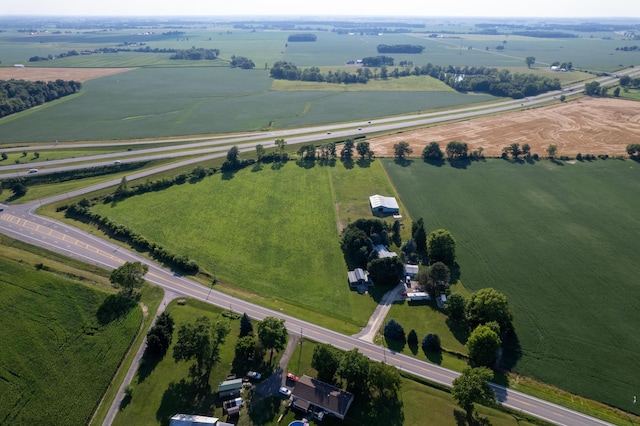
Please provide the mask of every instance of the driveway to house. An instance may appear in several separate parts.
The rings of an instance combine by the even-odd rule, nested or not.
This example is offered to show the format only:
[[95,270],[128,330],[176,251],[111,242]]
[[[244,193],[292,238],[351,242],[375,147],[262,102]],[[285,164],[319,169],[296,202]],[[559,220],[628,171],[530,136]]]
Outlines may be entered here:
[[404,285],[401,281],[395,288],[384,294],[381,301],[370,318],[366,327],[364,328],[358,333],[352,336],[365,341],[373,343],[375,337],[389,311],[392,304],[398,297],[398,295],[405,289]]
[[286,385],[286,367],[299,341],[299,336],[289,333],[288,343],[278,365],[269,378],[255,385],[255,391],[264,398],[272,395],[278,395],[279,388]]
[[[128,371],[108,412],[103,422],[103,426],[108,426],[112,424],[123,400],[125,396],[124,390],[132,381],[139,367],[143,355],[146,348],[146,339],[145,343],[140,345],[134,359],[131,364]],[[180,297],[181,295],[165,289],[163,299],[157,310],[156,315],[153,320],[153,325],[159,316],[166,308],[167,304],[176,298]]]

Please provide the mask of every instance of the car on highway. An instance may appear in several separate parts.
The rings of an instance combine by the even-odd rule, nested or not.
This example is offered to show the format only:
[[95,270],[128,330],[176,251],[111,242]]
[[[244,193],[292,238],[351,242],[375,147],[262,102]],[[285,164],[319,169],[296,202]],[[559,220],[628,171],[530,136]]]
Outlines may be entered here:
[[29,169],[28,173],[37,173],[38,171],[38,169],[36,168],[31,168],[33,169]]
[[4,209],[0,207],[0,211],[1,213]]
[[116,165],[117,165],[121,164],[121,160],[115,160],[113,164]]
[[279,393],[283,395],[283,396],[290,397],[291,395],[291,391],[286,387],[283,386],[279,388]]
[[298,382],[299,378],[292,373],[287,373],[286,377],[288,381],[289,380],[294,382]]

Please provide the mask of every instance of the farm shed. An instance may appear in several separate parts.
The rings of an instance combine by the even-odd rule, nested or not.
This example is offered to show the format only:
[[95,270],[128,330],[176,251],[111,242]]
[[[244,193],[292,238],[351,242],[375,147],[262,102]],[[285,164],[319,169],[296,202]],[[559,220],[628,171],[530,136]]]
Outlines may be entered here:
[[371,209],[374,215],[397,215],[399,212],[399,206],[395,198],[396,197],[388,197],[377,194],[369,197]]
[[348,277],[350,288],[354,289],[360,286],[366,286],[371,285],[371,283],[368,272],[361,268],[357,268],[352,271],[348,271]]
[[240,392],[242,388],[242,379],[235,379],[231,380],[224,381],[219,383],[218,390],[219,396],[222,397],[232,396],[236,396],[240,395]]
[[308,376],[304,375],[297,382],[292,394],[293,398],[293,407],[307,414],[310,414],[321,421],[325,414],[329,414],[343,420],[355,396],[351,393]]
[[170,426],[209,426],[218,424],[218,418],[197,415],[181,414],[177,414],[170,418]]
[[396,257],[397,255],[396,253],[388,250],[384,245],[380,244],[374,246],[374,251],[375,249],[378,253],[378,257],[381,258]]
[[418,265],[414,265],[406,264],[404,265],[405,269],[405,275],[410,277],[413,278],[418,274],[419,268],[418,270]]

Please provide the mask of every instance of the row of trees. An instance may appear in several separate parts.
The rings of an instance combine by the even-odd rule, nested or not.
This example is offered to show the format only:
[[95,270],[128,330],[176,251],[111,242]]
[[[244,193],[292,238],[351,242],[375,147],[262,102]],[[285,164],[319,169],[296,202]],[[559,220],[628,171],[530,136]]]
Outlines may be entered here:
[[172,253],[159,244],[149,241],[143,236],[136,233],[127,226],[117,223],[90,210],[90,202],[84,199],[77,203],[72,204],[67,207],[66,216],[88,220],[99,225],[113,237],[126,240],[135,247],[140,250],[149,252],[152,257],[168,265],[185,273],[194,274],[199,271],[199,267],[196,261],[190,259],[185,255],[180,255]]
[[311,33],[301,33],[297,34],[292,34],[288,36],[287,41],[290,42],[314,42],[317,40],[317,36],[315,34]]
[[170,57],[170,59],[175,60],[213,60],[217,59],[220,53],[219,49],[213,49],[197,48],[193,47],[190,49],[183,50],[185,49],[176,50]]
[[425,48],[424,46],[419,45],[403,44],[393,45],[379,44],[377,47],[377,53],[397,53],[414,54],[418,54],[422,53]]
[[79,91],[83,85],[79,82],[58,79],[50,82],[37,81],[15,80],[0,80],[0,118],[12,114],[73,94]]
[[[424,66],[406,67],[389,71],[386,66],[393,66],[393,59],[385,56],[363,58],[363,66],[368,67],[380,67],[380,73],[363,71],[360,67],[355,74],[344,71],[328,72],[325,76],[317,66],[300,70],[291,62],[279,61],[275,63],[270,72],[271,78],[280,79],[350,84],[355,83],[365,84],[372,78],[385,79],[389,77],[398,78],[413,75],[428,75],[444,82],[451,87],[458,91],[467,92],[471,91],[487,93],[497,96],[505,96],[517,99],[528,96],[532,96],[552,90],[559,90],[561,86],[559,79],[529,74],[512,73],[507,70],[500,70],[493,68],[466,66],[437,66],[430,63]],[[535,58],[531,57],[528,62],[535,63]]]
[[231,60],[231,67],[236,68],[247,69],[251,69],[255,68],[255,64],[252,60],[242,56],[238,56],[232,55]]

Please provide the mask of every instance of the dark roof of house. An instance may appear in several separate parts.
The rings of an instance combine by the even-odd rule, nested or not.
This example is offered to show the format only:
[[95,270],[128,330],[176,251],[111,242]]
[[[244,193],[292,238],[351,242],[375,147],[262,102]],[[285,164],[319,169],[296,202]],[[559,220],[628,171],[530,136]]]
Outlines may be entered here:
[[307,401],[316,406],[339,415],[339,416],[344,417],[354,397],[352,393],[346,391],[308,376],[303,375],[296,384],[292,393],[294,398],[298,398]]

